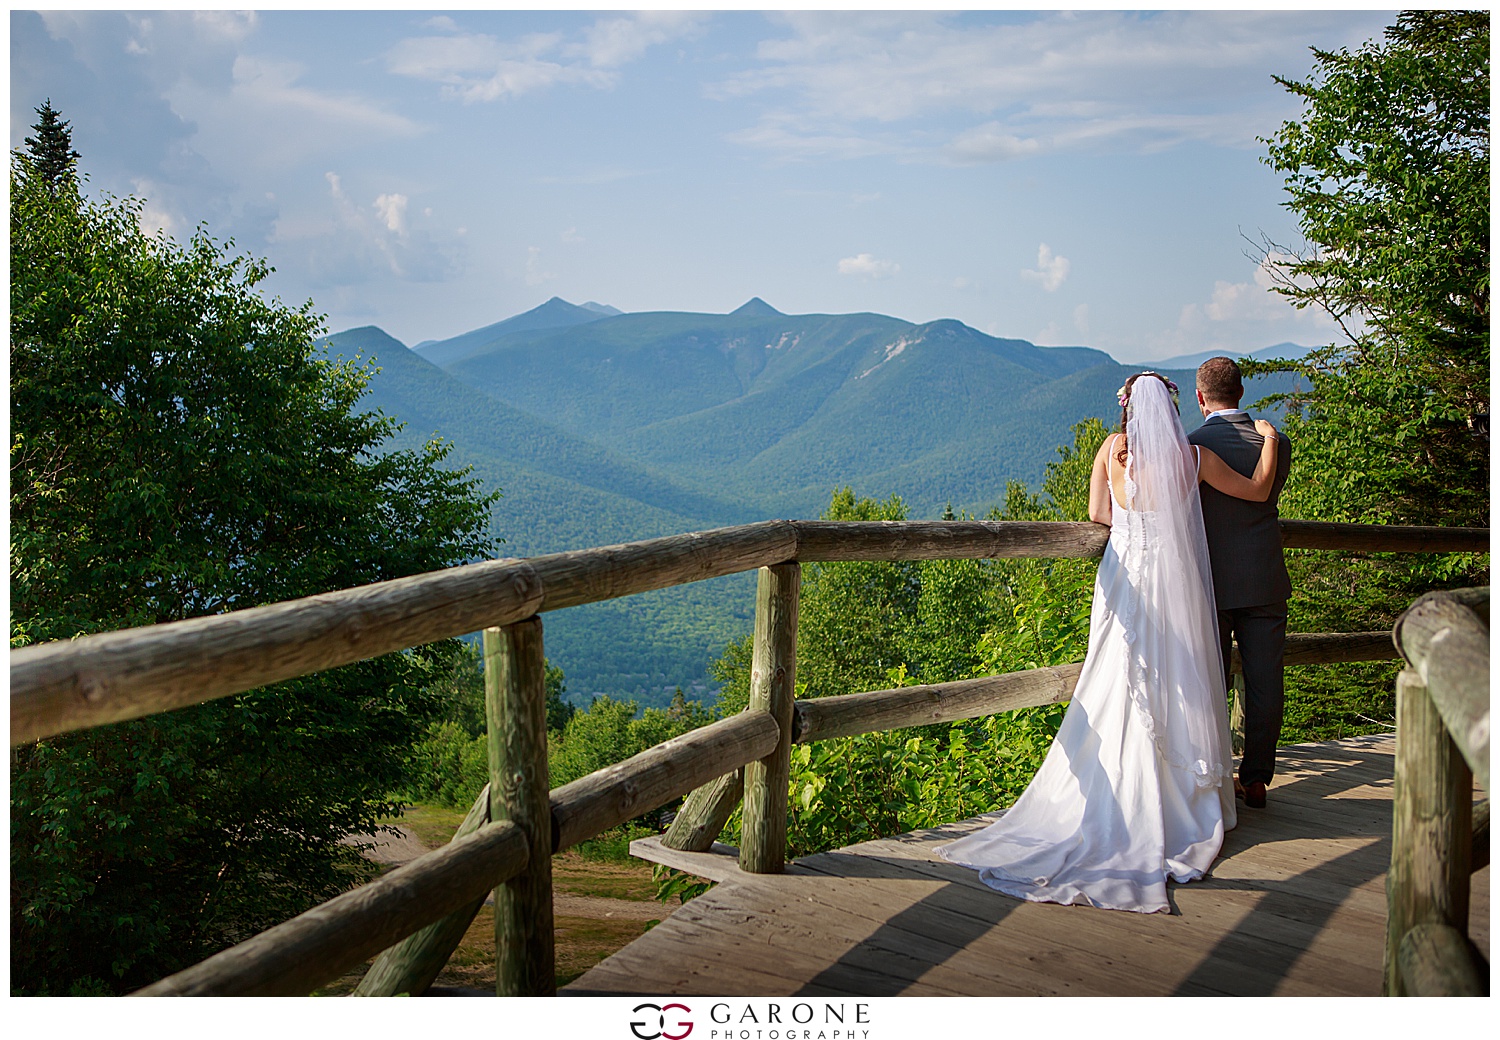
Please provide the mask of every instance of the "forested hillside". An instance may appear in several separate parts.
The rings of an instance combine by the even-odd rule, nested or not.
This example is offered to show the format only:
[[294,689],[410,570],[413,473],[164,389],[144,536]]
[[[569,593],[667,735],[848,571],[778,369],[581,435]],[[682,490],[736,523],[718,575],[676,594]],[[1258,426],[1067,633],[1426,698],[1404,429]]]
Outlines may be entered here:
[[[507,555],[528,556],[772,518],[818,516],[838,486],[881,498],[899,495],[914,517],[937,517],[948,506],[980,516],[1003,499],[1009,481],[1035,483],[1082,418],[1116,421],[1115,391],[1131,370],[1089,347],[1042,348],[1021,340],[992,338],[951,319],[917,325],[879,314],[785,316],[757,298],[728,315],[673,313],[609,315],[555,298],[526,313],[413,351],[373,326],[341,332],[326,341],[329,354],[373,359],[379,367],[363,403],[407,424],[393,443],[416,448],[436,434],[453,444],[452,458],[501,495],[491,507],[493,529]],[[678,686],[695,696],[712,698],[709,662],[748,631],[753,586],[746,575],[558,612],[547,619],[548,655],[568,673],[569,699],[584,705],[599,692],[663,707]],[[1298,386],[1295,376],[1277,373],[1251,385],[1251,396]],[[1189,398],[1184,421],[1191,428],[1201,421]],[[1192,369],[1172,372],[1179,384],[1192,386]]]

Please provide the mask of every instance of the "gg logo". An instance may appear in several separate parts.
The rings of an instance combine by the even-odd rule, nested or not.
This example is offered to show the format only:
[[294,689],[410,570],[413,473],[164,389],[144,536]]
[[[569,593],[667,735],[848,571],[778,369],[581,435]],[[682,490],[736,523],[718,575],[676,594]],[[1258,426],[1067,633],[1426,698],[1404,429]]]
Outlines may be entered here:
[[658,1013],[658,1020],[654,1032],[647,1032],[652,1027],[648,1020],[637,1020],[630,1023],[633,1034],[640,1040],[684,1040],[692,1033],[693,1021],[686,1019],[680,1020],[672,1026],[681,1032],[668,1032],[665,1011],[674,1009],[686,1013],[690,1013],[690,1008],[680,1003],[670,1003],[664,1006],[651,1003],[642,1003],[632,1010],[637,1014],[649,1009]]

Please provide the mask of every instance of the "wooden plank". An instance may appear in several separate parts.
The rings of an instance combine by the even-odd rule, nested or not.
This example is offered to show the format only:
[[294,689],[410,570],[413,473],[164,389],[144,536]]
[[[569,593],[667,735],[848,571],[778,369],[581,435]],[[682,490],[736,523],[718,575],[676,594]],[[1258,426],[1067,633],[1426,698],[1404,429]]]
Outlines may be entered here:
[[[974,872],[932,858],[931,846],[990,823],[998,814],[803,858],[778,877],[731,878],[695,902],[714,918],[690,929],[693,949],[677,950],[661,925],[637,944],[632,963],[664,984],[693,970],[691,992],[782,994],[832,992],[934,993],[954,989],[974,993],[1244,993],[1369,995],[1378,992],[1384,911],[1381,819],[1389,822],[1389,738],[1378,736],[1290,750],[1296,782],[1267,814],[1244,812],[1210,878],[1170,888],[1177,915],[1144,915],[1018,902],[986,888]],[[714,970],[676,966],[676,957],[692,958],[717,944],[733,943],[733,956],[713,960]],[[641,976],[636,971],[619,977],[613,990],[587,975],[579,992],[634,992]],[[1487,870],[1475,875],[1474,913],[1488,904]],[[1309,787],[1323,767],[1336,773],[1313,798]],[[903,957],[914,950],[933,963],[925,974]],[[736,988],[740,967],[748,968],[758,987]],[[772,978],[797,975],[778,989]]]
[[662,835],[632,840],[629,846],[630,854],[637,858],[671,867],[714,882],[722,882],[738,877],[743,873],[739,866],[739,849],[714,841],[709,849],[700,851],[680,850],[667,845]]
[[[1343,906],[1344,901],[1325,893],[1304,893],[1298,889],[1299,874],[1306,870],[1306,862],[1294,864],[1293,869],[1274,872],[1275,888],[1253,889],[1250,898],[1259,899],[1255,892],[1264,891],[1286,899],[1287,913],[1283,914],[1264,909],[1264,903],[1260,912],[1269,917],[1289,916],[1293,920],[1303,917],[1323,917]],[[1246,889],[1222,877],[1218,872],[1221,860],[1210,878],[1184,885],[1170,884],[1169,891],[1184,913],[1190,905],[1211,917],[1208,907],[1227,907],[1226,900],[1243,902]],[[902,870],[933,878],[951,877],[945,860],[912,858],[902,860]],[[973,871],[959,877],[965,884],[971,881],[974,890],[993,895]],[[1382,918],[1380,903],[1372,901],[1365,916],[1371,920]],[[886,846],[873,843],[864,856],[877,857]],[[1314,868],[1327,865],[1314,862]],[[1210,897],[1201,893],[1220,893]],[[810,859],[801,864],[812,866]]]
[[556,993],[551,858],[552,824],[547,742],[545,669],[542,621],[534,616],[503,628],[488,628],[483,633],[486,720],[491,820],[513,822],[525,835],[530,848],[538,850],[523,870],[495,888],[496,996],[550,996]]
[[787,803],[796,671],[796,651],[801,573],[796,563],[761,568],[758,581],[748,711],[763,713],[777,721],[778,743],[766,756],[745,764],[740,857],[741,870],[753,873],[781,873],[786,856]]
[[553,851],[560,851],[684,795],[726,771],[740,767],[771,752],[780,740],[781,728],[767,713],[747,711],[682,735],[551,791]]
[[524,834],[512,822],[493,823],[395,870],[368,884],[341,895],[184,970],[137,991],[131,996],[304,996],[420,928],[473,902],[498,882],[524,869],[529,853]]

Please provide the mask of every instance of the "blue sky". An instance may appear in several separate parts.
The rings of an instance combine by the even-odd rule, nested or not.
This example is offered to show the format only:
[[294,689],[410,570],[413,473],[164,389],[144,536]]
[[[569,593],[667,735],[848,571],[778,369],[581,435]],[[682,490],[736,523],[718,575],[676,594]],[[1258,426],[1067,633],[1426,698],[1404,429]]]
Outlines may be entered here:
[[756,294],[787,313],[876,311],[919,322],[952,317],[995,335],[1097,347],[1132,362],[1209,349],[1246,353],[1279,342],[1326,343],[1334,331],[1269,294],[1251,242],[1300,245],[1277,175],[1261,162],[1264,138],[1300,108],[1271,76],[1303,77],[1311,68],[1310,48],[1356,47],[1394,20],[1393,12],[739,12],[458,12],[11,12],[11,147],[19,147],[45,97],[71,122],[91,190],[143,196],[146,222],[182,239],[198,224],[277,266],[268,288],[289,303],[311,298],[333,331],[375,323],[408,344],[450,336],[522,312],[554,295],[637,310],[729,311]]

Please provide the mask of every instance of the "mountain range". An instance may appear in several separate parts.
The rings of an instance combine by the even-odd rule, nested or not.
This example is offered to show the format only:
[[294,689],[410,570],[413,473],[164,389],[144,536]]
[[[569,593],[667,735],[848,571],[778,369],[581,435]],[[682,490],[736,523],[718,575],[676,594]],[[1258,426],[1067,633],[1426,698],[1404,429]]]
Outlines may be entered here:
[[[1115,390],[1133,370],[1087,347],[1039,347],[1023,340],[992,337],[951,319],[918,324],[878,314],[786,315],[756,297],[727,315],[675,312],[622,313],[595,303],[579,307],[555,297],[529,312],[453,337],[408,348],[376,327],[352,329],[328,338],[329,353],[373,359],[378,366],[363,403],[404,421],[396,446],[413,446],[437,434],[454,443],[452,462],[471,467],[487,488],[503,490],[492,519],[506,555],[524,556],[777,517],[817,517],[837,487],[849,485],[861,496],[902,495],[914,517],[937,517],[947,505],[978,516],[1003,499],[1010,479],[1035,486],[1059,447],[1072,444],[1071,425],[1089,417],[1118,422]],[[571,699],[584,703],[596,692],[662,704],[677,685],[701,696],[710,693],[706,665],[728,642],[748,631],[754,585],[744,575],[548,614],[547,655],[567,672]],[[1197,362],[1186,356],[1151,366],[1190,387]],[[1274,375],[1251,381],[1246,400],[1291,387],[1292,376]],[[1188,401],[1183,422],[1191,429],[1201,420]]]

